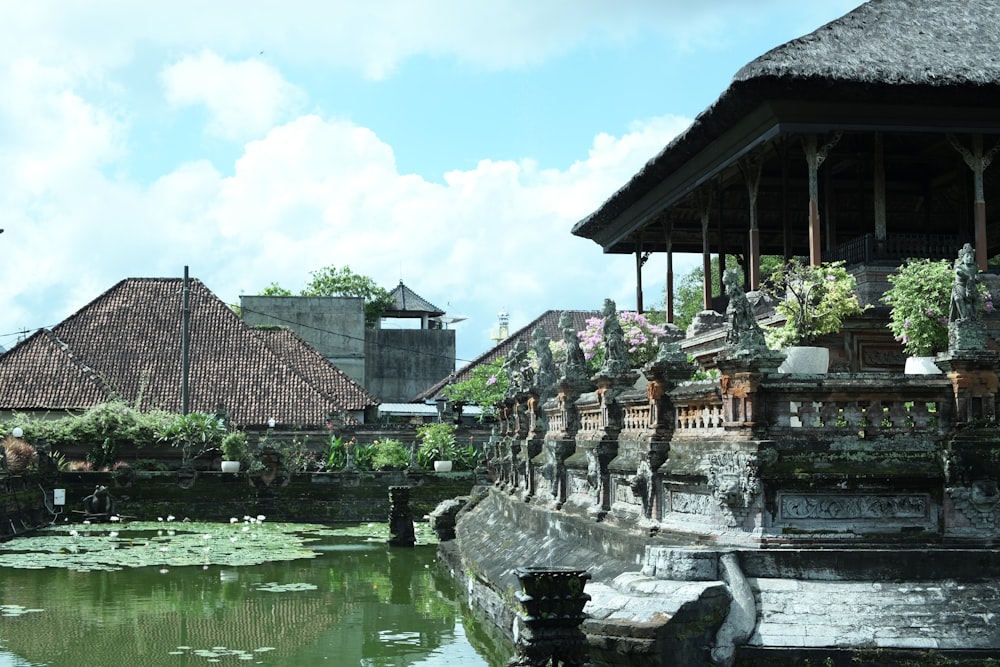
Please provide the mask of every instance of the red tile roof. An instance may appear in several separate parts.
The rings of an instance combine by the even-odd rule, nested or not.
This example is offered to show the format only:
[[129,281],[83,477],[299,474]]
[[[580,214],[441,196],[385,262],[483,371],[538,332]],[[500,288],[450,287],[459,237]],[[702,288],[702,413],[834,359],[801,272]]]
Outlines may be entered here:
[[[23,410],[46,408],[82,409],[114,397],[149,408],[181,411],[182,278],[132,278],[123,280],[51,330],[40,331],[0,357],[0,409]],[[325,424],[326,416],[348,410],[359,410],[378,402],[296,337],[264,334],[246,326],[239,317],[199,281],[190,279],[189,410],[212,412],[221,406],[242,426],[265,424],[271,416],[281,425],[318,426]]]

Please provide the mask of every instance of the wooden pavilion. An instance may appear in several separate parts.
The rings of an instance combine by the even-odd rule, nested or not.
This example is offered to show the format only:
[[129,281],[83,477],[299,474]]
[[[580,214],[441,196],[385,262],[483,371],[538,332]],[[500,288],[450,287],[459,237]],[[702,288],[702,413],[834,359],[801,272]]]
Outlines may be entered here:
[[[1000,197],[1000,174],[986,169],[1000,148],[1000,0],[872,0],[839,19],[772,50],[744,66],[718,99],[594,213],[574,225],[573,234],[596,241],[606,252],[636,255],[638,307],[642,311],[641,267],[652,252],[667,253],[667,313],[672,322],[673,253],[702,253],[706,279],[710,274],[710,255],[736,255],[743,263],[748,290],[760,285],[760,254],[808,256],[811,263],[842,259],[849,265],[897,265],[907,257],[953,258],[962,243],[973,242],[979,267],[985,271],[988,258],[1000,252],[1000,208],[991,205]],[[705,280],[705,308],[711,305],[711,280]]]

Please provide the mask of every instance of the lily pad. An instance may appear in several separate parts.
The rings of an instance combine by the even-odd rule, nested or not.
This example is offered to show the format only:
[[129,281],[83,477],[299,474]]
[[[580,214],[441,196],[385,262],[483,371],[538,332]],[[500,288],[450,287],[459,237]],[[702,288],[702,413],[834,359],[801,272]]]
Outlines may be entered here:
[[35,534],[0,544],[0,567],[25,568],[60,567],[77,571],[116,570],[132,567],[157,567],[164,568],[189,565],[223,565],[228,566],[255,565],[267,562],[314,558],[317,554],[305,544],[323,531],[321,526],[255,522],[228,524],[196,522],[171,523],[171,530],[163,530],[160,524],[149,522],[133,522],[116,526],[116,534],[94,527],[53,526]]
[[259,590],[270,592],[289,592],[298,591],[317,590],[317,585],[306,583],[294,583],[280,584],[276,582],[270,582],[263,584],[259,584],[255,587]]

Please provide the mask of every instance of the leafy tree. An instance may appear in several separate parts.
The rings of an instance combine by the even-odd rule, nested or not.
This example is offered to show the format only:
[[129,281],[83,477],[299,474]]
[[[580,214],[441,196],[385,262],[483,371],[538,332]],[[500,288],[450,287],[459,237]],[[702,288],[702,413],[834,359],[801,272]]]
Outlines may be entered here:
[[384,312],[394,306],[394,302],[387,290],[378,286],[372,278],[354,273],[348,266],[338,269],[332,265],[311,273],[312,279],[301,293],[302,296],[327,296],[358,297],[364,300],[365,321],[367,326],[374,327]]
[[[384,312],[395,305],[389,291],[378,286],[372,278],[354,273],[348,266],[338,269],[332,265],[310,273],[312,277],[304,289],[300,292],[300,296],[329,296],[362,298],[364,302],[365,321],[367,327],[374,327]],[[261,291],[260,296],[292,296],[292,292],[275,282],[273,282]]]
[[500,357],[487,364],[481,364],[475,367],[471,371],[469,379],[447,386],[442,390],[442,394],[451,401],[477,405],[483,407],[482,418],[493,414],[495,404],[503,400],[507,387],[508,379],[503,370],[505,357]]
[[[682,329],[686,330],[698,313],[704,309],[703,296],[703,281],[704,273],[702,265],[698,265],[688,273],[681,278],[675,288],[674,297],[674,323]],[[712,294],[720,294],[719,269],[719,256],[712,256],[711,263]],[[739,265],[735,256],[726,255],[726,268],[738,269]]]
[[292,292],[282,287],[277,282],[273,282],[261,291],[261,296],[292,296]]

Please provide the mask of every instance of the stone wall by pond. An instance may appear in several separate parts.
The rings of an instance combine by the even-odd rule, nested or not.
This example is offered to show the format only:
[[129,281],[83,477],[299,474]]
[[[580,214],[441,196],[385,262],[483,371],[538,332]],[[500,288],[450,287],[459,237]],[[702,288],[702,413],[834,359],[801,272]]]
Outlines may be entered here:
[[410,486],[412,515],[418,520],[431,512],[441,500],[469,494],[475,480],[474,473],[460,472],[443,474],[396,472],[329,473],[299,473],[287,479],[277,478],[266,484],[257,476],[200,470],[193,478],[182,477],[176,472],[139,472],[124,476],[111,473],[85,472],[62,473],[57,477],[39,481],[43,484],[21,484],[27,502],[34,497],[33,506],[44,508],[41,488],[45,488],[47,502],[51,503],[51,489],[64,488],[66,492],[65,516],[71,519],[83,517],[83,500],[99,486],[106,486],[115,503],[114,512],[138,520],[151,520],[172,515],[177,519],[228,521],[232,517],[261,514],[274,521],[327,523],[342,522],[386,522],[389,515],[389,486]]

